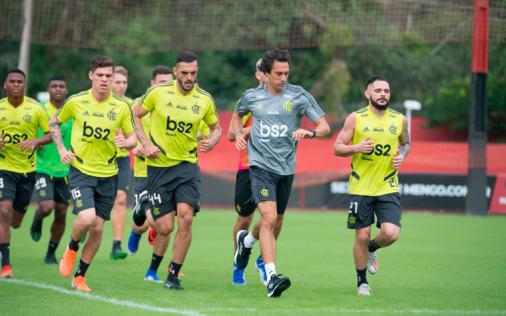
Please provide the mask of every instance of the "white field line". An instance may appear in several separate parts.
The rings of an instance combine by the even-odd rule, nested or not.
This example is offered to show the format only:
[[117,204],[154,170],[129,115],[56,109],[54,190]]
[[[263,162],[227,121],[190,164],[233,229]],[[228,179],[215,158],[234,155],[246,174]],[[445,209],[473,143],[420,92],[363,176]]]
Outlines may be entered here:
[[[434,315],[506,315],[506,310],[484,310],[478,309],[466,310],[421,308],[388,310],[386,309],[359,309],[323,307],[321,308],[293,308],[271,309],[262,309],[243,307],[245,308],[203,308],[207,312],[227,312],[250,313],[275,314],[310,313],[321,312],[347,314],[375,314],[379,313],[394,314]],[[86,299],[98,301],[126,308],[132,308],[163,313],[193,316],[206,316],[195,310],[184,310],[172,308],[167,308],[108,297],[71,290],[56,286],[37,282],[19,279],[7,279],[2,282],[11,283],[58,292],[63,294],[81,297]]]
[[205,315],[196,311],[161,307],[136,302],[132,301],[119,299],[82,292],[80,292],[73,290],[69,290],[62,287],[31,281],[14,278],[14,279],[1,280],[7,283],[11,283],[57,292],[68,295],[81,297],[86,299],[103,302],[109,304],[127,308],[133,308],[147,311],[151,311],[163,313],[191,316],[205,316]]

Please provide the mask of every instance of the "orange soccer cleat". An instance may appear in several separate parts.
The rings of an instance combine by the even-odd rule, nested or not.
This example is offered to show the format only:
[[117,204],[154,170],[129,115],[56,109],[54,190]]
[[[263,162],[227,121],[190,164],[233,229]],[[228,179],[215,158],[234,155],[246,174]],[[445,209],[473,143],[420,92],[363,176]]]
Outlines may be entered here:
[[3,266],[0,274],[0,279],[9,279],[13,277],[13,274],[12,269],[10,265]]
[[69,277],[72,273],[75,261],[77,255],[77,251],[75,251],[71,250],[67,245],[67,247],[59,264],[59,271],[61,276],[65,277]]
[[76,289],[77,291],[86,292],[91,292],[92,290],[87,286],[86,277],[82,276],[75,276],[72,281],[72,287]]

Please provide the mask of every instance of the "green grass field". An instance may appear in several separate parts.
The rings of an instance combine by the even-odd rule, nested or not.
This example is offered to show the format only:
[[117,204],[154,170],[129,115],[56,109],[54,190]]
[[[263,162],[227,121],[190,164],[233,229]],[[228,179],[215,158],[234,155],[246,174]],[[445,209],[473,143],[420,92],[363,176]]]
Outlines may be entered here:
[[[77,293],[70,288],[70,279],[61,279],[56,266],[46,266],[42,260],[48,243],[50,220],[45,220],[42,240],[35,244],[28,235],[33,213],[31,208],[21,229],[14,231],[11,246],[11,258],[16,282],[0,281],[0,315],[110,315],[117,313],[122,315],[169,314],[200,315],[476,315],[506,315],[506,217],[471,217],[460,215],[442,215],[411,213],[404,213],[401,238],[394,246],[379,251],[380,270],[376,276],[367,276],[373,292],[371,297],[356,297],[356,282],[351,249],[354,233],[345,228],[346,212],[308,212],[288,211],[284,228],[278,243],[277,271],[292,278],[292,287],[276,299],[266,297],[266,289],[261,284],[252,259],[247,269],[247,285],[242,287],[233,286],[231,282],[232,258],[232,226],[236,216],[233,211],[202,211],[194,221],[194,239],[183,269],[186,274],[182,279],[185,290],[180,292],[165,290],[161,285],[143,281],[144,272],[149,265],[151,250],[144,237],[138,254],[121,261],[111,261],[108,256],[111,246],[111,226],[107,224],[102,245],[87,274],[88,284],[93,290],[91,295]],[[164,277],[170,257],[168,252],[159,271],[160,277]],[[69,238],[68,229],[56,255],[60,257]],[[255,258],[259,251],[257,244],[252,254]],[[124,249],[129,231],[125,231]],[[69,228],[74,216],[68,217]]]

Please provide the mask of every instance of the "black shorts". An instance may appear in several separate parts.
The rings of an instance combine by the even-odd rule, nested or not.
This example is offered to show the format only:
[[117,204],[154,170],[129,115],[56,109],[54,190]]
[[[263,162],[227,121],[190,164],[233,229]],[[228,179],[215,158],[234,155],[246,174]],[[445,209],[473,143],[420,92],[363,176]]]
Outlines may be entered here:
[[13,201],[13,208],[17,213],[25,214],[29,205],[34,188],[35,182],[35,172],[25,173],[18,173],[5,170],[0,170],[0,201]]
[[235,192],[234,203],[236,212],[241,216],[246,217],[250,215],[254,212],[256,208],[256,204],[253,197],[251,189],[251,183],[249,169],[242,170],[238,170],[236,177]]
[[401,228],[401,215],[400,194],[398,193],[385,194],[387,195],[375,196],[350,195],[350,206],[347,224],[348,228],[353,229],[369,227],[371,225],[375,222],[374,215],[377,217],[376,225],[379,229],[382,223],[391,223]]
[[294,175],[281,175],[252,165],[250,168],[251,188],[255,203],[257,203],[264,201],[276,201],[277,205],[277,214],[284,214],[288,203],[291,191]]
[[68,185],[67,177],[53,177],[43,173],[36,173],[35,177],[36,177],[35,187],[36,197],[38,202],[43,201],[54,200],[55,203],[65,204],[69,204],[69,200],[71,199],[70,193]]
[[96,177],[85,174],[71,166],[69,174],[69,187],[74,204],[73,213],[77,215],[80,211],[91,208],[95,208],[96,215],[106,220],[110,220],[110,213],[116,199],[117,185],[117,175],[110,177]]
[[175,166],[167,167],[158,167],[148,166],[148,190],[152,215],[155,220],[171,212],[176,210],[177,203],[186,203],[190,205],[195,209],[194,213],[198,212],[200,208],[200,195],[202,188],[202,177],[200,169],[198,165],[184,161]]
[[136,206],[139,202],[141,197],[148,194],[147,187],[148,189],[148,181],[147,177],[134,177],[134,203]]
[[127,157],[120,157],[116,159],[117,167],[118,165],[118,181],[117,190],[121,190],[125,192],[128,192],[132,172],[130,166],[130,156],[125,156]]

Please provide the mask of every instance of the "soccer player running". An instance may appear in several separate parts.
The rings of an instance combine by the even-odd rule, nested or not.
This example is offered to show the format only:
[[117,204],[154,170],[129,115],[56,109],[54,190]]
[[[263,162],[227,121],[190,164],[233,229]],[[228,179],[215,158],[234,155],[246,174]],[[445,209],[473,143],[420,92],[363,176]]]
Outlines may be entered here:
[[[4,81],[4,87],[7,97],[0,99],[0,127],[1,131],[0,146],[0,248],[1,266],[0,279],[11,278],[13,274],[10,259],[10,227],[19,228],[29,205],[35,182],[36,157],[35,152],[36,148],[51,141],[48,126],[48,116],[42,107],[34,100],[24,96],[26,85],[24,71],[17,69],[9,70]],[[39,128],[43,131],[44,135],[37,138]]]
[[[43,219],[49,215],[54,209],[54,219],[51,228],[51,235],[44,262],[47,264],[58,264],[55,256],[55,252],[61,239],[65,229],[67,209],[71,198],[67,178],[69,170],[69,166],[61,162],[56,146],[51,143],[37,150],[36,177],[35,191],[38,204],[33,220],[30,231],[31,238],[35,241],[39,241],[41,237]],[[43,106],[49,117],[53,116],[56,112],[62,108],[68,93],[66,83],[63,77],[59,76],[52,76],[48,82],[48,90],[50,98]],[[62,141],[67,151],[70,147],[72,121],[70,120],[61,125]]]
[[[110,258],[114,260],[123,259],[127,258],[127,253],[123,250],[121,246],[126,218],[126,212],[127,194],[131,177],[130,160],[129,152],[123,148],[117,148],[119,149],[116,161],[118,168],[118,182],[116,198],[111,214],[111,219],[113,234],[113,241]],[[127,101],[132,108],[132,100],[125,95],[128,87],[128,72],[125,67],[118,65],[114,69],[114,74],[111,87],[112,92],[117,96],[121,97]]]
[[[349,180],[351,204],[349,208],[347,224],[349,229],[355,229],[355,240],[353,250],[357,279],[357,295],[362,296],[370,295],[371,290],[366,277],[366,269],[373,275],[378,271],[378,265],[376,251],[380,248],[389,246],[397,240],[400,234],[401,218],[400,196],[398,192],[398,170],[408,154],[411,146],[409,133],[405,116],[389,108],[389,102],[391,93],[389,83],[385,78],[376,76],[367,81],[364,94],[368,101],[368,105],[352,113],[347,117],[334,145],[334,154],[343,157],[352,156],[351,173]],[[375,221],[376,214],[376,226],[381,229],[374,239],[370,240],[371,232],[371,226]]]
[[[236,149],[241,150],[248,148],[248,153],[250,169],[251,189],[261,215],[259,236],[261,251],[267,275],[267,297],[279,297],[291,284],[289,278],[277,274],[275,265],[276,253],[276,245],[275,230],[286,209],[294,176],[297,144],[302,139],[326,136],[330,130],[322,111],[312,96],[301,87],[287,83],[290,67],[290,57],[287,50],[274,49],[265,53],[262,58],[261,70],[267,76],[267,85],[246,91],[237,104],[236,111],[238,115],[234,120],[234,126],[238,127],[236,131]],[[245,233],[239,232],[237,237],[238,249],[235,259],[236,265],[241,268],[246,266],[251,249],[247,250],[244,244]],[[245,140],[241,118],[249,113],[252,115],[253,121],[248,141]],[[305,115],[317,125],[313,131],[300,128],[300,120]]]
[[[79,291],[91,292],[87,284],[85,274],[101,243],[104,222],[110,219],[110,213],[114,203],[116,194],[118,168],[115,162],[119,148],[133,149],[136,144],[135,130],[128,102],[124,99],[113,95],[110,89],[114,68],[114,62],[112,58],[104,56],[97,56],[91,62],[91,67],[88,76],[91,81],[91,89],[74,95],[67,99],[63,108],[50,119],[50,131],[63,163],[71,165],[69,173],[69,187],[74,205],[73,213],[77,215],[72,228],[71,239],[60,262],[59,271],[63,277],[69,277],[72,273],[81,238],[88,232],[88,237],[85,242],[78,267],[71,284]],[[61,124],[73,118],[71,146],[69,151],[62,144]]]
[[[196,85],[198,68],[197,55],[191,52],[182,52],[177,56],[175,70],[176,81],[155,86],[149,89],[139,104],[134,107],[134,118],[136,125],[136,132],[143,147],[148,169],[148,189],[151,213],[157,234],[168,238],[174,227],[175,216],[177,213],[178,230],[175,238],[172,258],[164,288],[182,290],[178,274],[183,264],[192,240],[192,223],[194,214],[199,211],[202,177],[197,161],[198,146],[202,152],[210,151],[220,139],[221,131],[213,99],[208,93]],[[210,135],[198,141],[197,134],[202,120],[210,127]],[[144,133],[141,118],[149,113],[151,122],[148,135]],[[159,247],[155,241],[153,252],[160,256],[156,259],[160,261],[167,247]]]
[[[146,218],[146,211],[149,206],[148,192],[147,167],[145,160],[146,159],[143,153],[144,149],[139,141],[133,152],[135,156],[134,161],[134,183],[135,181],[134,193],[135,203],[133,209],[133,220],[132,229],[128,241],[128,250],[133,255],[138,251],[139,243],[142,235],[150,226]],[[154,86],[163,83],[173,81],[170,67],[164,66],[158,66],[153,70],[150,82],[150,86]],[[147,136],[149,133],[150,115],[148,113],[141,119],[144,132]],[[146,279],[153,279],[153,281],[160,281],[156,275],[156,270],[158,267],[157,265],[154,273],[149,274],[150,270],[146,275]],[[134,99],[133,105],[138,105],[143,96]]]
[[[235,223],[233,229],[234,257],[237,250],[237,236],[239,231],[246,233],[252,222],[254,212],[256,208],[256,204],[253,197],[251,189],[251,183],[249,173],[248,155],[247,150],[241,150],[240,155],[238,169],[236,176],[235,193],[234,201],[235,209],[238,215]],[[245,270],[238,267],[234,261],[233,268],[233,272],[232,281],[234,285],[245,285]],[[256,69],[255,76],[258,81],[258,88],[267,83],[267,79],[264,73],[260,69],[262,59],[259,59],[256,64]],[[242,118],[243,136],[247,141],[252,123],[252,119],[250,113]],[[260,273],[262,282],[266,285],[267,278],[263,260],[260,254],[256,261],[256,266]],[[229,141],[235,142],[235,135],[236,129],[234,126],[233,121],[237,115],[235,111],[232,116],[227,135]],[[255,238],[251,233],[245,237],[245,243],[247,250],[252,248],[254,243],[257,241],[259,229],[255,229],[257,234]]]

